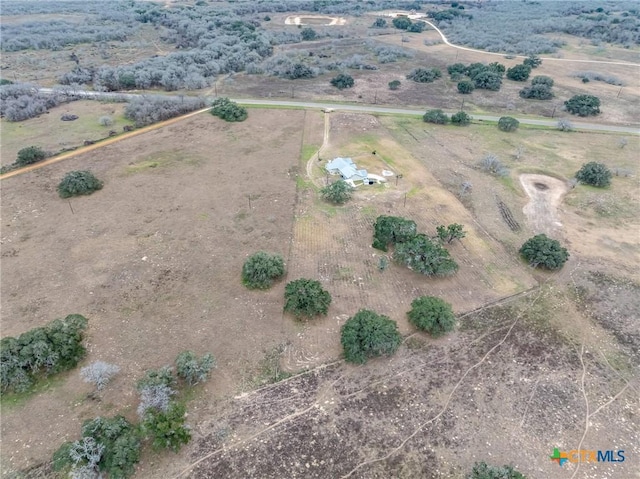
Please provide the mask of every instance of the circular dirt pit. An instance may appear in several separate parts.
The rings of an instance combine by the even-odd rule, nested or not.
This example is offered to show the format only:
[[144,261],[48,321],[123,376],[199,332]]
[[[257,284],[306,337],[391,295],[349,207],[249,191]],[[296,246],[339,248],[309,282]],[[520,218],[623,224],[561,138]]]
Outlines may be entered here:
[[534,183],[535,188],[539,190],[544,191],[549,189],[549,186],[543,183],[537,182]]

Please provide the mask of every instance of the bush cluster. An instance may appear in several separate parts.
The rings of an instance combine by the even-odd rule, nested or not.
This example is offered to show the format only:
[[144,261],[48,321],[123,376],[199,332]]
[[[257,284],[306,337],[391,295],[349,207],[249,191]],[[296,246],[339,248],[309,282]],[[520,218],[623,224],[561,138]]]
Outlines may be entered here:
[[289,282],[285,287],[284,299],[285,299],[284,311],[293,314],[297,319],[304,318],[311,318],[318,315],[326,315],[332,300],[330,293],[323,289],[321,283],[316,280],[302,278]]
[[268,289],[272,285],[274,281],[283,276],[285,272],[284,261],[281,255],[268,253],[260,251],[254,254],[245,261],[242,271],[242,281],[245,286],[251,289]]
[[341,90],[343,89],[350,88],[354,86],[354,78],[347,74],[340,73],[330,81],[331,85]]
[[566,248],[563,248],[558,241],[549,238],[543,234],[539,234],[526,241],[522,246],[519,251],[522,257],[533,267],[541,267],[552,270],[560,269],[569,258],[569,254]]
[[353,195],[354,188],[343,180],[338,180],[321,189],[321,195],[325,200],[338,205],[342,205],[351,199]]
[[212,105],[211,114],[229,122],[241,122],[247,119],[248,115],[247,110],[243,107],[225,97],[221,97],[213,101]]
[[185,97],[179,98],[156,95],[144,95],[133,99],[126,105],[124,116],[128,119],[134,121],[137,127],[140,127],[166,120],[175,117],[206,107],[205,99],[197,97]]
[[564,102],[566,110],[575,115],[583,117],[588,116],[594,116],[600,114],[600,98],[590,95],[582,94],[584,95],[576,95]]
[[363,309],[347,320],[341,329],[341,342],[345,358],[349,362],[361,364],[371,357],[393,354],[399,347],[402,341],[396,322],[383,315],[378,314],[372,311]]
[[422,296],[414,300],[411,304],[412,308],[407,314],[410,323],[420,330],[428,333],[435,337],[440,336],[454,329],[456,323],[456,319],[450,304],[439,298],[428,296]]
[[441,78],[442,74],[440,70],[436,68],[417,68],[412,70],[409,74],[407,74],[406,78],[415,82],[422,83],[429,83],[433,82],[438,79]]
[[87,325],[87,319],[77,314],[73,314],[61,319],[57,319],[43,327],[36,328],[22,334],[18,338],[6,337],[0,341],[0,375],[2,392],[23,392],[27,390],[40,378],[73,368],[85,356],[85,349],[82,343],[82,333]]
[[576,173],[576,179],[581,183],[603,188],[609,186],[612,178],[612,173],[604,164],[595,162],[590,162],[583,165],[580,170]]
[[57,189],[58,193],[61,198],[67,198],[84,195],[89,195],[103,187],[103,183],[99,180],[89,171],[72,171],[67,173],[63,179],[59,184]]
[[374,234],[373,247],[386,252],[390,244],[394,246],[393,258],[397,262],[405,265],[409,268],[428,276],[445,276],[455,273],[458,267],[447,250],[443,248],[439,242],[435,242],[423,234],[417,233],[417,227],[414,221],[400,217],[386,216],[382,215],[377,218],[374,227]]
[[[502,82],[502,78],[506,70],[505,66],[497,62],[494,62],[489,64],[477,63],[466,65],[462,63],[456,63],[448,66],[447,70],[453,81],[463,80],[458,85],[458,90],[460,93],[467,94],[472,92],[474,88],[495,91],[500,89]],[[466,76],[468,80],[462,79]]]

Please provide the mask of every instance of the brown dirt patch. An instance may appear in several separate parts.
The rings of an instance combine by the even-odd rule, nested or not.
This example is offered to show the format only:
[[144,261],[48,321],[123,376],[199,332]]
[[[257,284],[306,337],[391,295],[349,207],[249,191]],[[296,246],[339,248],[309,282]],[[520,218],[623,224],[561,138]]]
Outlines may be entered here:
[[569,188],[566,182],[549,176],[536,174],[522,174],[519,178],[522,186],[530,199],[529,203],[522,209],[527,218],[534,233],[538,234],[543,233],[551,237],[556,237],[559,230],[562,226],[557,210],[562,200],[563,195],[567,192]]

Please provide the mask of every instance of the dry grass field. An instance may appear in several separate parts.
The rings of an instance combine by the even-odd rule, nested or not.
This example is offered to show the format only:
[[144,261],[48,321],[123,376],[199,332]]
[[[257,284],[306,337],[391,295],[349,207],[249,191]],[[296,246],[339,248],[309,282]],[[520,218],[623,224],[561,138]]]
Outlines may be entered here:
[[[492,126],[438,127],[415,119],[330,112],[329,138],[319,162],[313,154],[322,142],[323,112],[252,109],[246,123],[227,124],[205,114],[6,181],[2,184],[3,335],[15,335],[73,311],[89,317],[87,362],[103,360],[120,365],[123,369],[97,402],[86,397],[90,389],[74,369],[31,397],[3,402],[3,475],[44,462],[62,441],[76,437],[82,421],[100,414],[122,413],[135,419],[135,381],[148,369],[167,364],[180,350],[211,351],[219,361],[211,380],[196,390],[188,409],[195,440],[179,455],[146,453],[138,468],[138,477],[400,477],[461,478],[475,460],[512,463],[533,479],[552,477],[557,466],[547,459],[554,447],[575,448],[584,433],[583,448],[619,448],[638,455],[636,400],[639,337],[634,319],[638,309],[637,242],[637,137],[618,147],[619,136],[524,129],[508,134]],[[558,273],[534,272],[518,259],[516,249],[537,230],[523,211],[529,200],[518,180],[520,174],[541,174],[567,180],[582,162],[593,159],[631,170],[634,176],[614,178],[612,187],[603,192],[578,185],[559,204],[557,237],[571,250],[571,261]],[[381,213],[414,218],[421,231],[433,234],[437,223],[464,223],[468,236],[449,247],[461,270],[449,279],[428,279],[391,263],[384,272],[378,269],[381,252],[370,248],[373,220]],[[326,317],[300,324],[282,313],[283,281],[267,292],[247,291],[239,282],[243,258],[260,248],[285,255],[289,279],[315,277],[331,292],[334,301]],[[406,339],[397,356],[355,368],[338,362],[340,324],[360,308],[371,308],[396,320]],[[336,208],[319,200],[316,187],[302,174],[309,159],[316,182],[325,182],[324,161],[345,154],[375,174],[386,168],[403,177],[384,186],[361,187],[348,205]],[[437,341],[413,332],[404,316],[412,299],[427,293],[450,300],[461,321],[458,331]],[[91,196],[64,201],[55,196],[55,185],[67,170],[89,168],[106,182],[104,189]],[[490,151],[511,167],[510,177],[497,179],[476,169],[476,161]],[[613,468],[625,478],[634,468],[630,462],[614,465],[582,465],[577,477],[599,479]],[[278,370],[309,372],[255,391],[255,387],[278,377]],[[499,200],[521,227],[511,231],[500,212]],[[607,201],[625,208],[604,210],[589,195],[606,195]],[[461,181],[473,183],[470,195],[458,197]],[[511,157],[517,146],[524,146],[520,160]],[[615,161],[601,158],[615,147]]]
[[[96,400],[76,369],[53,378],[32,394],[2,397],[0,477],[54,477],[46,463],[62,441],[77,439],[83,421],[99,415],[122,414],[135,421],[138,399],[134,384],[147,370],[169,364],[180,351],[212,352],[218,363],[210,379],[190,392],[187,419],[194,438],[179,454],[145,452],[137,468],[137,478],[393,478],[463,479],[475,461],[513,465],[529,478],[637,479],[640,450],[640,326],[640,192],[637,135],[568,132],[523,127],[509,134],[488,123],[463,127],[431,125],[418,118],[307,110],[250,108],[248,121],[228,124],[206,113],[2,181],[0,248],[2,259],[2,336],[13,336],[75,312],[88,317],[86,364],[99,360],[119,365],[122,370]],[[423,43],[437,38],[430,30],[402,42],[400,34],[376,36],[374,40],[412,49],[416,56],[369,71],[351,71],[357,85],[342,92],[328,85],[333,72],[307,81],[239,74],[222,77],[211,91],[221,95],[333,101],[457,109],[464,97],[467,112],[559,117],[562,101],[577,93],[592,93],[602,98],[602,115],[588,121],[637,125],[640,96],[637,67],[545,61],[534,73],[554,77],[556,98],[548,102],[523,101],[517,94],[522,84],[505,80],[501,91],[459,95],[448,77],[428,85],[406,81],[405,74],[414,67],[497,61],[510,66],[520,61]],[[1,164],[12,163],[19,148],[34,144],[52,152],[105,136],[125,124],[121,104],[74,102],[22,123],[2,123]],[[461,269],[450,278],[427,278],[391,262],[383,271],[379,263],[392,255],[371,248],[373,222],[379,214],[413,218],[420,231],[434,236],[437,224],[463,223],[468,236],[446,247]],[[396,320],[405,340],[396,355],[355,366],[341,362],[340,327],[361,308],[372,309]],[[335,156],[348,156],[371,172],[394,171],[387,184],[358,188],[352,200],[340,208],[320,200],[319,187],[328,181],[323,165]],[[284,284],[300,277],[318,278],[334,298],[327,316],[300,323],[282,312]],[[437,340],[414,330],[405,317],[412,300],[421,295],[439,296],[451,303],[459,321],[455,331]],[[46,68],[42,51],[3,55],[3,76],[49,84],[74,65],[67,50],[48,53],[58,69]],[[245,258],[260,249],[284,256],[288,275],[268,291],[247,291],[239,276]],[[522,242],[542,231],[560,241],[570,251],[570,261],[558,272],[534,271],[517,256]],[[346,18],[346,25],[314,26],[317,30],[351,28],[357,38],[325,39],[277,48],[322,50],[336,60],[364,51],[363,40],[374,16]],[[555,449],[626,450],[625,463],[567,464],[562,470],[548,458]],[[65,172],[89,168],[105,185],[91,196],[61,200],[55,190]],[[571,41],[557,57],[635,61],[638,52]],[[576,172],[587,161],[600,161],[619,173],[605,190],[570,183]],[[165,52],[154,31],[146,31],[129,50],[111,49],[107,60],[115,64]],[[583,83],[570,75],[580,70],[601,71],[624,80],[622,88],[598,82]],[[480,170],[478,162],[492,153],[510,170],[499,178]],[[96,46],[73,50],[96,61],[105,53]],[[288,14],[273,14],[270,28],[281,28]],[[59,122],[63,113],[79,114],[77,122]],[[117,121],[111,128],[99,125],[101,115]],[[403,81],[398,92],[386,87],[394,78]],[[325,120],[330,133],[323,143]]]

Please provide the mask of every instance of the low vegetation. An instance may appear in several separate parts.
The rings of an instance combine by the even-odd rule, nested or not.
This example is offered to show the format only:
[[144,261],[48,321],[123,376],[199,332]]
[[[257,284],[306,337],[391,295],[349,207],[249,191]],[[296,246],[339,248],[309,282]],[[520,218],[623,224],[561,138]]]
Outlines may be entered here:
[[84,331],[87,325],[87,318],[77,314],[73,314],[61,319],[57,319],[45,326],[33,329],[22,334],[18,338],[4,337],[0,342],[0,376],[2,392],[26,392],[39,380],[53,374],[68,370],[76,366],[84,356],[86,351],[82,343]]
[[339,74],[330,81],[331,85],[341,90],[353,87],[355,83],[353,77],[347,74],[343,73]]
[[433,109],[427,111],[423,116],[423,121],[425,122],[444,125],[448,123],[450,119],[441,109]]
[[558,241],[549,238],[544,234],[539,234],[526,241],[522,246],[519,251],[522,257],[533,267],[540,267],[552,270],[560,269],[569,258],[569,254],[566,248],[562,247]]
[[602,188],[609,186],[612,178],[612,173],[604,164],[596,162],[590,162],[583,165],[580,170],[576,173],[576,178],[580,183]]
[[353,196],[354,188],[343,180],[338,180],[321,189],[321,194],[322,198],[334,204],[341,205],[350,200]]
[[245,261],[242,271],[242,281],[245,286],[251,289],[267,289],[271,287],[274,281],[282,277],[285,273],[284,261],[282,256],[261,251],[254,254]]
[[507,465],[503,466],[490,466],[485,461],[474,464],[471,473],[466,476],[466,479],[526,479],[526,477],[511,466]]
[[402,337],[398,330],[396,322],[383,315],[378,314],[372,311],[363,309],[347,320],[341,329],[341,342],[346,361],[359,364],[365,363],[370,358],[385,355],[391,355],[398,349],[402,341]]
[[510,132],[517,130],[520,124],[518,120],[512,117],[506,116],[499,118],[498,127],[501,131]]
[[72,171],[66,174],[62,181],[59,184],[57,188],[58,193],[61,198],[68,198],[76,196],[89,195],[103,188],[103,183],[99,180],[89,171],[84,170],[82,171]]
[[122,414],[111,417],[98,417],[84,422],[80,439],[64,443],[53,455],[53,470],[63,473],[67,473],[73,478],[96,478],[108,473],[108,477],[124,479],[133,476],[145,442],[155,450],[169,449],[177,453],[191,438],[190,428],[186,424],[186,409],[184,401],[176,401],[172,398],[177,395],[178,377],[185,386],[191,387],[207,379],[209,373],[216,364],[212,354],[205,354],[200,358],[192,351],[184,351],[178,355],[175,361],[177,379],[173,373],[173,368],[166,366],[158,370],[148,370],[136,386],[141,396],[138,411],[141,421],[137,424],[129,422]]
[[472,119],[470,115],[463,111],[459,111],[451,116],[451,122],[453,125],[460,126],[465,126],[470,124]]
[[435,337],[440,336],[454,329],[456,324],[456,320],[451,305],[440,298],[428,296],[423,296],[414,300],[411,304],[412,309],[407,314],[410,323],[420,330],[426,332]]
[[199,109],[204,108],[206,105],[204,98],[194,97],[186,97],[180,98],[155,95],[145,95],[131,99],[125,108],[124,116],[128,119],[134,121],[136,126],[140,127],[148,125],[186,114]]
[[213,101],[212,104],[211,114],[229,122],[241,122],[247,119],[248,115],[247,110],[243,107],[225,97],[221,97]]
[[433,82],[438,79],[441,78],[442,74],[440,70],[436,68],[418,68],[411,71],[406,77],[408,79],[418,83],[429,83]]
[[332,300],[330,293],[323,289],[321,283],[316,280],[306,279],[302,278],[288,283],[285,288],[284,298],[285,300],[284,311],[293,314],[297,319],[310,318],[320,315],[326,315]]
[[41,148],[36,146],[29,146],[18,151],[17,157],[15,163],[16,165],[21,167],[38,162],[43,160],[47,157],[47,153]]
[[592,95],[587,95],[583,94],[573,96],[572,98],[564,102],[566,110],[572,114],[577,115],[582,117],[599,115],[600,111],[600,99]]

